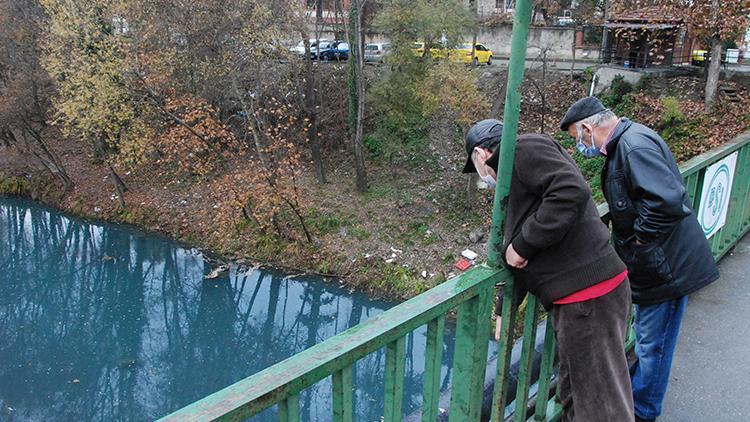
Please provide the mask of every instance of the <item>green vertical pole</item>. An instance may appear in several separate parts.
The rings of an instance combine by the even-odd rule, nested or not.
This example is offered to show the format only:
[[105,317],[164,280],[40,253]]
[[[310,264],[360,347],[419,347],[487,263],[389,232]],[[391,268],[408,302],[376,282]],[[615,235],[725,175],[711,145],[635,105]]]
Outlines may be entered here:
[[500,267],[502,258],[503,233],[506,211],[514,160],[516,139],[517,134],[521,100],[522,96],[519,90],[524,78],[526,49],[528,30],[531,18],[531,0],[517,0],[513,25],[511,53],[510,58],[503,121],[502,141],[500,148],[500,154],[497,184],[494,199],[492,223],[488,248],[488,264],[492,267]]
[[[502,251],[504,226],[513,167],[521,99],[520,88],[524,75],[527,37],[531,16],[531,0],[517,0],[515,9],[508,76],[503,121],[502,141],[500,147],[500,157],[497,174],[497,182],[494,199],[492,222],[488,247],[488,265],[492,267],[501,267],[503,250]],[[512,322],[515,321],[515,300],[517,292],[513,285],[513,280],[510,276],[506,282],[504,296],[502,329],[500,349],[497,361],[497,375],[493,396],[493,406],[491,420],[495,422],[502,420],[507,390],[507,380],[513,334]]]

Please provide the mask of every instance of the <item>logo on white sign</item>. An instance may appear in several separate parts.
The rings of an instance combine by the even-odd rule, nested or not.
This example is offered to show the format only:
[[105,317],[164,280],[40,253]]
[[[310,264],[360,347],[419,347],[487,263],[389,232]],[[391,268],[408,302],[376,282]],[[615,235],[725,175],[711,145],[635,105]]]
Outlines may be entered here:
[[698,219],[707,238],[709,238],[724,226],[727,214],[737,156],[736,152],[717,163],[707,168],[705,174],[700,206],[698,214]]

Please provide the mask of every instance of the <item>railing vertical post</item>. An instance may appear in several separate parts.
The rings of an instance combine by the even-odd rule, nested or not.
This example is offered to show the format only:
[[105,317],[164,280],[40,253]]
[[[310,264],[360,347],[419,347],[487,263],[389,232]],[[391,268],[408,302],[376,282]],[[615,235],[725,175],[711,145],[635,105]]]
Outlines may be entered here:
[[732,202],[730,206],[732,231],[732,235],[728,242],[732,243],[739,238],[744,226],[744,219],[746,198],[750,189],[750,183],[747,182],[750,177],[750,167],[748,164],[750,153],[750,149],[745,146],[739,150],[737,162],[737,168],[733,186],[736,189],[732,196]]
[[405,337],[401,336],[396,340],[387,345],[386,350],[385,396],[384,422],[401,421],[402,415],[403,391],[405,366]]
[[507,382],[509,373],[511,354],[513,346],[514,332],[514,323],[517,313],[516,303],[518,298],[518,289],[514,288],[512,278],[505,286],[503,294],[503,303],[501,319],[497,322],[501,324],[501,331],[497,361],[497,372],[493,392],[493,400],[491,421],[498,422],[504,419],[504,412],[508,388]]
[[424,376],[422,422],[432,422],[437,421],[440,390],[440,379],[442,364],[443,341],[445,326],[445,316],[441,316],[428,323],[427,340]]
[[334,422],[351,422],[353,419],[353,395],[352,390],[353,385],[352,366],[347,367],[333,374],[332,380],[333,412],[333,418]]
[[548,408],[549,396],[549,390],[553,369],[555,350],[555,340],[551,317],[549,315],[546,322],[545,336],[540,369],[537,394],[535,414],[535,420],[539,421],[543,421],[547,420],[546,416]]
[[522,422],[526,420],[527,407],[527,403],[532,380],[532,366],[536,336],[537,319],[539,306],[537,298],[532,295],[528,295],[525,313],[522,350],[517,381],[517,390],[515,400],[514,422]]
[[300,421],[299,402],[299,395],[293,395],[278,403],[279,413],[279,418],[280,422],[296,422]]
[[492,300],[493,286],[490,284],[480,290],[479,295],[461,304],[458,309],[454,349],[453,376],[450,407],[449,422],[475,421],[479,420],[481,410],[483,394],[483,384],[487,363],[487,353],[490,331],[490,321],[489,317]]
[[[741,219],[742,220],[741,229],[740,233],[744,233],[747,226],[750,225],[750,188],[747,189],[745,197],[742,202],[742,206]],[[750,167],[750,144],[746,144],[740,149],[746,152],[744,159],[738,162],[738,165],[741,166]],[[738,180],[738,182],[743,184],[750,185],[750,169],[747,173],[744,180]]]
[[745,180],[747,176],[747,171],[741,164],[745,158],[745,150],[744,148],[739,151],[735,170],[734,181],[730,194],[728,214],[727,219],[728,233],[723,237],[725,245],[725,249],[728,250],[733,241],[738,237],[740,224],[738,224],[741,219],[742,203],[741,199],[744,199],[748,185],[745,183],[741,183],[741,180]]

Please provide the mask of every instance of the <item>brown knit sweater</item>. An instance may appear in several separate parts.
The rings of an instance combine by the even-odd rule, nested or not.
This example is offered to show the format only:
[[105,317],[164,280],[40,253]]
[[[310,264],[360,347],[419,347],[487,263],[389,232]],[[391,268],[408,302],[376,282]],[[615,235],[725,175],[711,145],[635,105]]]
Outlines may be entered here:
[[[589,188],[575,162],[563,148],[549,136],[532,134],[518,136],[505,226],[502,257],[511,241],[517,253],[529,261],[525,269],[513,269],[517,286],[537,296],[548,310],[554,301],[613,277],[626,269],[609,242],[610,232],[600,219]],[[497,314],[501,308],[498,299]]]

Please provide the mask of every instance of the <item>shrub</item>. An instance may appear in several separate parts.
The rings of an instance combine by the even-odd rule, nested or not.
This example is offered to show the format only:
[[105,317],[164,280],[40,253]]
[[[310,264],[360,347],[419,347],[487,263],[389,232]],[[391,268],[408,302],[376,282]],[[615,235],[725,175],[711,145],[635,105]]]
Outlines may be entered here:
[[612,110],[616,111],[623,102],[630,99],[625,97],[633,91],[633,85],[625,80],[622,75],[616,75],[610,86],[600,97],[605,106]]
[[0,174],[0,195],[27,196],[31,191],[31,185],[29,181],[23,178],[17,177],[7,177]]
[[674,97],[670,96],[666,96],[661,99],[662,107],[663,105],[662,123],[664,127],[672,126],[679,123],[685,120],[685,116],[680,109],[679,105],[679,101]]

